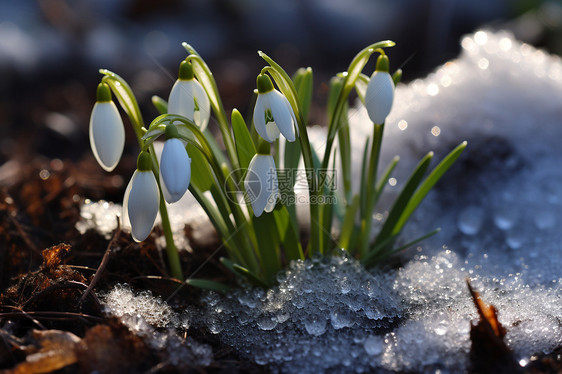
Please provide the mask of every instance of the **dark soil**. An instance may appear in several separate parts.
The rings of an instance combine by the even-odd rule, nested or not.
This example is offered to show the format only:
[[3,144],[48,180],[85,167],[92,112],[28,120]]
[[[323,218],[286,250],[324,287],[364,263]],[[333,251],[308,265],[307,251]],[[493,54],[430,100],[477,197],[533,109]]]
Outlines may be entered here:
[[[117,283],[126,283],[137,289],[147,289],[166,300],[176,291],[179,282],[168,277],[164,258],[151,239],[139,244],[134,242],[128,233],[120,233],[111,244],[107,265],[97,277],[93,293],[88,290],[110,242],[93,230],[81,235],[74,227],[79,217],[79,208],[85,196],[96,198],[122,195],[122,183],[114,184],[115,177],[105,175],[92,158],[80,162],[49,160],[38,157],[29,163],[15,162],[16,173],[9,178],[12,182],[0,188],[0,372],[11,373],[66,372],[134,373],[157,372],[185,372],[185,368],[177,368],[161,364],[167,360],[163,353],[151,348],[117,320],[104,314],[96,293],[109,289]],[[264,372],[268,370],[247,362],[241,362],[233,349],[221,345],[214,336],[204,331],[192,328],[177,334],[212,346],[215,360],[211,366],[204,368],[194,367],[187,371],[200,372]],[[198,248],[192,253],[182,253],[182,267],[185,274],[189,274],[199,267],[216,248],[216,244]],[[168,303],[179,310],[189,304],[199,304],[200,290],[183,286]],[[234,282],[218,260],[220,251],[203,266],[204,277],[223,282]]]

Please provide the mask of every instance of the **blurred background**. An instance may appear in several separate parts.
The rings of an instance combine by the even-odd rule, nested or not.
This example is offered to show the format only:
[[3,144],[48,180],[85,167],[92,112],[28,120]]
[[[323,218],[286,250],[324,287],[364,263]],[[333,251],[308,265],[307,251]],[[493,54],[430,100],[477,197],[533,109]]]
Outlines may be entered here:
[[[179,62],[187,55],[180,43],[185,40],[197,49],[215,74],[227,111],[235,107],[245,114],[250,114],[255,77],[264,64],[255,51],[262,50],[275,59],[291,74],[300,66],[313,66],[315,77],[314,109],[311,114],[311,123],[322,123],[329,76],[345,69],[353,56],[366,45],[384,39],[393,39],[398,45],[389,52],[392,70],[403,66],[405,82],[424,76],[440,64],[458,55],[460,37],[481,27],[511,30],[517,38],[555,53],[562,52],[562,2],[538,0],[207,0],[2,0],[0,8],[0,185],[12,185],[16,167],[35,157],[73,162],[93,162],[88,141],[88,121],[100,75],[97,69],[105,68],[115,71],[129,82],[137,96],[146,121],[150,121],[156,114],[150,103],[151,96],[157,94],[167,99],[171,87],[176,78]],[[115,172],[131,175],[136,151],[133,136],[129,136],[126,152],[133,159]],[[115,187],[123,186],[118,179]],[[7,162],[18,159],[18,164]],[[366,71],[374,69],[372,63]]]

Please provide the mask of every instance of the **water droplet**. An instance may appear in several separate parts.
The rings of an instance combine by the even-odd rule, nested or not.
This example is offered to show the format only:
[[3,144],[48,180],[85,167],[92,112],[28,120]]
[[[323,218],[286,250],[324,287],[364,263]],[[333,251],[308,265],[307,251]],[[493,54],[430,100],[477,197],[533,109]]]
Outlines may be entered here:
[[242,311],[238,313],[238,321],[241,325],[245,325],[250,320],[250,316],[247,312],[243,311]]
[[482,208],[475,206],[470,206],[466,208],[459,214],[457,222],[458,227],[461,232],[467,235],[474,235],[479,232],[483,222],[484,218],[484,211]]
[[383,342],[381,337],[371,335],[364,341],[363,346],[368,355],[372,356],[379,355],[382,353],[383,349]]
[[282,283],[286,281],[287,279],[287,273],[285,271],[281,271],[277,273],[276,278],[278,283]]
[[241,305],[246,306],[250,308],[255,308],[256,306],[256,300],[247,292],[243,292],[238,295],[238,301],[239,301]]
[[441,321],[437,326],[434,330],[437,335],[442,336],[446,334],[448,329],[447,322],[445,321]]
[[291,316],[291,314],[287,311],[281,311],[281,310],[276,313],[276,318],[278,323],[283,323],[288,320]]
[[338,307],[331,311],[331,322],[333,329],[340,329],[346,327],[350,327],[354,325],[354,318],[351,312],[348,308]]
[[208,318],[207,323],[209,330],[212,334],[219,334],[223,329],[222,323],[221,323],[220,319],[215,316],[212,316]]
[[215,292],[210,291],[209,293],[202,297],[202,301],[206,303],[210,306],[214,306],[219,302],[220,298],[220,296]]
[[277,320],[276,318],[272,318],[268,315],[264,315],[257,320],[257,324],[260,329],[267,331],[274,329],[277,325]]
[[379,320],[383,318],[384,318],[384,316],[375,305],[368,305],[364,307],[365,316],[370,319],[373,320]]
[[291,297],[291,302],[296,308],[300,309],[304,307],[306,303],[306,299],[304,297],[300,297],[296,295],[293,295],[292,299]]
[[512,230],[514,231],[509,232],[507,236],[506,237],[506,243],[512,250],[516,250],[520,248],[523,244],[524,240],[524,236],[521,231],[517,230]]
[[545,210],[541,210],[536,213],[536,214],[534,218],[534,222],[536,227],[541,230],[544,230],[550,228],[554,226],[556,222],[556,218],[553,212]]
[[352,285],[348,278],[349,277],[344,276],[344,277],[338,280],[338,284],[340,288],[340,290],[342,294],[346,294],[350,292],[352,288]]
[[320,316],[314,315],[309,315],[304,321],[305,328],[309,335],[319,336],[325,333],[327,324],[326,319]]
[[506,207],[502,207],[495,212],[493,217],[494,223],[498,229],[503,230],[507,230],[511,229],[514,225],[517,219],[517,213]]

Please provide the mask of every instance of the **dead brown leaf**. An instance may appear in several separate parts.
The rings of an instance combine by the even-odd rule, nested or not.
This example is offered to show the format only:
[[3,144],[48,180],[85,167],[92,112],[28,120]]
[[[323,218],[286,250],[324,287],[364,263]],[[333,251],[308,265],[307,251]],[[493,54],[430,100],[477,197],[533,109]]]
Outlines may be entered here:
[[69,332],[58,330],[33,330],[32,333],[36,343],[27,347],[28,353],[25,361],[17,365],[12,369],[5,372],[7,374],[34,374],[47,373],[64,368],[77,362],[77,357],[75,352],[77,344],[82,340],[75,335]]

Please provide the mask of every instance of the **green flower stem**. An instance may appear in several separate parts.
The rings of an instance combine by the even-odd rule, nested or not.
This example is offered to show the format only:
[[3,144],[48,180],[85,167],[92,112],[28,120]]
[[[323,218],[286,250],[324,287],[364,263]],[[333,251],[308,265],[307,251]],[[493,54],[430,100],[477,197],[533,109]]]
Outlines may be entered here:
[[[222,199],[221,203],[226,208],[218,210],[223,213],[225,222],[231,226],[230,232],[237,244],[238,251],[240,252],[244,261],[240,264],[257,274],[259,267],[258,261],[252,249],[256,247],[256,240],[250,223],[246,218],[239,205],[227,198],[227,194],[234,195],[237,190],[234,185],[232,179],[226,179],[223,173],[229,169],[226,167],[221,167],[212,152],[205,152],[204,148],[208,149],[209,145],[203,135],[199,136],[195,135],[204,145],[201,149],[207,158],[216,177],[219,186],[223,186],[223,188],[217,188],[214,194],[215,200]],[[232,224],[230,216],[231,211],[239,231],[235,234],[236,230]],[[199,130],[195,125],[193,130]]]
[[301,147],[304,165],[307,170],[306,174],[310,197],[313,202],[309,204],[311,221],[310,224],[309,255],[316,253],[325,253],[324,248],[321,247],[322,243],[320,239],[320,228],[322,225],[318,202],[322,200],[320,197],[322,193],[318,187],[316,169],[314,165],[311,148],[306,129],[306,123],[302,115],[296,90],[291,79],[284,70],[274,61],[261,51],[258,54],[271,65],[262,69],[261,73],[269,72],[275,80],[281,91],[289,101],[296,115],[299,134],[298,136]]
[[107,84],[112,90],[114,94],[118,99],[121,106],[128,116],[140,146],[142,147],[142,137],[144,133],[143,129],[144,123],[138,103],[132,90],[126,81],[118,75],[106,69],[100,69],[99,72],[104,75],[102,82]]
[[180,262],[179,253],[174,241],[170,222],[164,197],[163,196],[159,178],[159,169],[158,162],[153,145],[150,145],[150,154],[152,158],[153,170],[159,189],[160,198],[159,209],[161,220],[162,228],[165,236],[167,257],[171,275],[175,278],[182,281],[184,280]]
[[227,116],[219,94],[217,85],[212,73],[206,63],[192,46],[184,42],[182,45],[190,54],[186,59],[192,63],[194,72],[198,80],[204,88],[210,100],[212,108],[218,121],[224,144],[232,166],[237,178],[240,178],[239,168],[240,167],[234,142]]
[[280,147],[280,138],[277,138],[273,144],[274,152],[273,156],[275,164],[277,167],[278,169],[280,166],[280,159],[279,155]]
[[[226,221],[223,218],[220,213],[210,200],[206,198],[202,191],[198,189],[192,184],[189,188],[195,198],[204,210],[221,238],[229,238],[236,231],[230,220]],[[240,255],[240,246],[235,238],[235,246],[231,242],[223,241],[223,242],[230,258],[236,262],[244,263],[244,259]]]
[[[356,55],[350,64],[347,71],[343,75],[344,79],[343,86],[340,91],[332,115],[329,116],[330,120],[324,155],[322,161],[321,169],[326,170],[329,165],[330,157],[333,144],[335,137],[343,123],[342,116],[346,114],[346,105],[348,97],[364,67],[373,53],[379,49],[395,46],[394,42],[388,40],[373,44],[365,48]],[[313,206],[311,203],[311,222],[313,217],[322,218],[318,215],[312,215]],[[318,226],[321,226],[322,223],[319,219]],[[311,231],[313,226],[315,225],[311,225]]]
[[[142,150],[145,146],[145,142],[142,138],[145,132],[144,123],[137,100],[128,83],[120,76],[106,69],[100,69],[100,73],[104,75],[102,82],[106,83],[112,90],[129,118],[137,139],[139,145]],[[159,188],[160,194],[160,203],[159,210],[161,217],[162,226],[166,242],[166,249],[171,275],[179,280],[183,280],[181,265],[178,251],[174,241],[166,206],[165,201],[162,195],[161,188]],[[159,185],[159,170],[154,148],[150,144],[150,152],[153,162],[153,169],[156,179]]]
[[335,108],[328,127],[328,134],[325,151],[322,164],[322,169],[326,169],[329,165],[329,161],[334,139],[341,124],[341,118],[345,113],[345,104],[349,95],[355,84],[355,83],[372,54],[379,49],[395,46],[394,42],[388,40],[375,43],[365,48],[356,55],[350,64],[347,71],[343,75],[344,78],[343,87],[340,92],[336,103]]
[[164,123],[182,122],[179,126],[183,126],[189,130],[197,140],[196,142],[188,137],[179,136],[183,139],[193,144],[198,147],[208,160],[217,180],[217,185],[222,187],[216,189],[222,192],[219,197],[224,206],[230,207],[230,212],[219,210],[223,213],[225,222],[230,222],[230,217],[229,215],[231,211],[239,231],[234,238],[239,238],[242,242],[238,245],[238,249],[244,253],[243,256],[246,261],[245,266],[252,271],[259,268],[259,266],[252,249],[256,247],[256,243],[251,224],[246,218],[239,205],[227,198],[228,194],[234,194],[237,190],[233,184],[232,180],[227,181],[227,177],[228,167],[223,168],[217,159],[208,140],[198,127],[182,116],[168,114],[157,117],[150,126],[150,134],[154,128],[165,128]]
[[164,234],[166,242],[166,251],[171,274],[175,279],[184,280],[183,276],[179,254],[174,241],[170,222],[165,201],[160,189],[160,204],[159,208],[161,217],[161,221]]
[[361,236],[359,253],[361,257],[365,256],[368,250],[369,246],[372,223],[375,198],[374,188],[378,171],[378,166],[384,128],[384,123],[382,124],[375,124],[373,127],[373,140],[371,144],[371,149],[369,161],[365,192],[366,194],[366,206],[361,209],[362,213],[361,228]]

